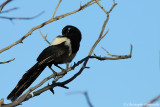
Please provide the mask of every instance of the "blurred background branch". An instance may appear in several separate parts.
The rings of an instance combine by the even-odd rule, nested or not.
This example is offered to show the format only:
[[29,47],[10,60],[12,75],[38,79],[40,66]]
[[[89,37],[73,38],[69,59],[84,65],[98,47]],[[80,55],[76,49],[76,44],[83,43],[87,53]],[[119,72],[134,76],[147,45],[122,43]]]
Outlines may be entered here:
[[0,62],[0,64],[3,64],[8,63],[15,60],[15,58],[9,60],[8,61],[2,62]]

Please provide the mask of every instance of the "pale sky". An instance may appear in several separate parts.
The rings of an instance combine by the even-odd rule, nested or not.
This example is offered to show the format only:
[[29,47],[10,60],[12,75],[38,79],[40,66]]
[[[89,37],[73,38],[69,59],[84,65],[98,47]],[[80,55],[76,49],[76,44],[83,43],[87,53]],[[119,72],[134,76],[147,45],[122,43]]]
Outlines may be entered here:
[[[37,97],[33,98],[28,101],[23,103],[23,107],[49,107],[53,106],[64,107],[89,107],[84,96],[79,94],[67,95],[65,94],[80,91],[87,91],[94,107],[124,107],[128,104],[144,104],[153,98],[160,94],[160,71],[159,67],[160,35],[159,27],[160,28],[159,0],[125,0],[117,1],[118,5],[113,10],[110,15],[110,18],[105,30],[109,28],[109,32],[105,38],[101,41],[95,50],[96,55],[107,56],[106,52],[100,47],[102,46],[112,54],[120,55],[129,54],[131,43],[133,46],[133,53],[131,59],[116,60],[112,61],[108,60],[104,61],[100,61],[92,59],[88,62],[87,66],[92,67],[89,69],[85,69],[81,75],[73,81],[67,85],[69,88],[68,90],[58,87],[55,88],[55,96],[49,90]],[[36,59],[42,50],[48,45],[41,36],[38,30],[35,30],[28,38],[24,40],[22,44],[17,45],[9,50],[0,54],[0,61],[4,61],[12,58],[16,58],[15,61],[5,64],[0,65],[1,68],[0,81],[1,86],[0,91],[0,98],[4,98],[5,103],[9,103],[6,98],[25,72],[36,63]],[[0,14],[0,16],[17,17],[31,17],[45,10],[45,13],[35,19],[29,20],[15,20],[11,21],[3,19],[0,19],[0,30],[1,34],[0,45],[0,49],[4,48],[22,37],[32,28],[50,19],[59,0],[38,1],[40,0],[14,0],[3,9],[5,10],[16,7],[20,9],[4,14]],[[76,62],[88,55],[89,50],[96,40],[101,30],[106,14],[95,4],[86,9],[67,17],[47,25],[41,29],[44,35],[48,34],[47,39],[51,42],[56,36],[61,35],[62,28],[67,25],[73,25],[79,28],[82,33],[82,39],[80,49],[76,57],[71,63]],[[84,4],[89,1],[83,0],[63,0],[58,9],[56,16],[72,11],[79,8],[80,4]],[[31,86],[34,86],[46,77],[53,73],[47,68]],[[100,2],[107,11],[112,5],[112,0],[101,0]],[[78,68],[70,72],[60,81],[63,81],[75,74],[78,70]],[[57,68],[53,66],[52,68],[55,69],[59,72]],[[47,81],[42,87],[47,85]],[[52,80],[48,81],[51,83]],[[159,100],[157,103],[160,104]],[[1,3],[5,0],[2,0]]]

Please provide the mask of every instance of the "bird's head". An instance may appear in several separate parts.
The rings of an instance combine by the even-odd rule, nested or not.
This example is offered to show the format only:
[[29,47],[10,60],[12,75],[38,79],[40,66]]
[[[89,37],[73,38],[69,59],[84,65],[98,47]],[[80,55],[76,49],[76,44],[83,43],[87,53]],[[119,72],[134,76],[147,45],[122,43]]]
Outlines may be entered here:
[[74,39],[74,42],[76,40],[78,42],[82,41],[81,40],[81,33],[79,29],[71,25],[69,25],[65,26],[62,30],[62,35],[67,37],[71,39]]

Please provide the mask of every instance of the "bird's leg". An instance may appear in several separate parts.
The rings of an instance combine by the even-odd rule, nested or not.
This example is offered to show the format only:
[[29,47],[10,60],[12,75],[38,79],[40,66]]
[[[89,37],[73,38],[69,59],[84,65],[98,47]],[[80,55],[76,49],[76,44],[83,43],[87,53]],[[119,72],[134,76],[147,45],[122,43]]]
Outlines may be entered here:
[[65,70],[63,68],[57,65],[54,65],[57,67],[62,70]]
[[62,70],[62,71],[65,75],[67,72],[66,70],[61,67],[57,65],[54,65],[57,67]]
[[56,77],[57,76],[57,72],[52,69],[51,66],[48,66],[55,76]]
[[66,63],[66,71],[69,67],[69,63]]

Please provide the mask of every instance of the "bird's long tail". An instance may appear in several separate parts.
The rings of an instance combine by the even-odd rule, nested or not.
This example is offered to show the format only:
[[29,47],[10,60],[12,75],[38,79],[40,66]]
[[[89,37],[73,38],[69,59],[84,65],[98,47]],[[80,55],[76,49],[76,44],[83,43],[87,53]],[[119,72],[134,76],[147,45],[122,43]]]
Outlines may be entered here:
[[28,70],[23,76],[16,86],[8,96],[7,99],[10,99],[11,101],[15,101],[28,87],[32,84],[41,73],[45,68],[47,66],[41,66],[43,65],[39,66],[38,63],[36,63],[33,67]]

